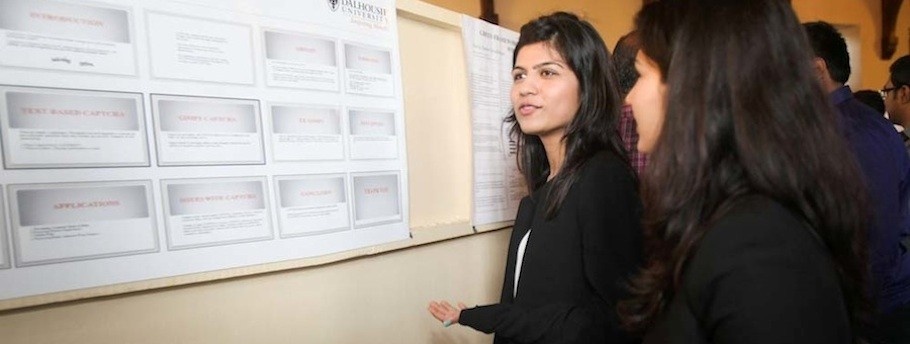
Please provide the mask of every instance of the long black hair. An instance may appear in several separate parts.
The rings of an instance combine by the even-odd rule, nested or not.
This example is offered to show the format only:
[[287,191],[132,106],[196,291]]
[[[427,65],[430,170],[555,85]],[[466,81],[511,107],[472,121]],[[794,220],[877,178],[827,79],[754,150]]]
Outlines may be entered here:
[[[600,151],[608,149],[628,165],[628,160],[617,133],[620,103],[609,53],[602,39],[594,28],[587,22],[570,13],[557,12],[535,19],[522,26],[519,39],[513,55],[513,66],[520,50],[527,45],[544,42],[560,54],[579,81],[579,109],[572,121],[568,124],[563,138],[566,148],[564,164],[553,179],[547,199],[547,218],[552,218],[557,212],[572,185],[578,177],[577,173],[588,159]],[[523,134],[513,109],[505,121],[512,124],[510,134],[517,143],[518,165],[530,192],[534,192],[544,186],[551,171],[544,147],[538,136]]]
[[625,323],[632,329],[642,329],[653,323],[680,287],[685,265],[709,227],[748,194],[759,194],[774,199],[805,220],[826,245],[839,274],[840,287],[855,331],[860,329],[869,306],[866,296],[865,229],[870,220],[866,192],[855,158],[839,131],[837,116],[811,70],[812,49],[787,0],[675,0],[649,4],[640,11],[635,23],[642,37],[642,52],[658,64],[667,88],[665,120],[644,177],[642,191],[649,262],[633,284],[633,298],[620,307]]

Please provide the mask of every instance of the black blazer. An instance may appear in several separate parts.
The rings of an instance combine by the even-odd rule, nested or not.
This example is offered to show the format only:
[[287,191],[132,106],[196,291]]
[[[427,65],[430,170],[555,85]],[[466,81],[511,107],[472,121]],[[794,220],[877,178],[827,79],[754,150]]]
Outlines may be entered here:
[[771,199],[760,196],[751,196],[742,200],[708,230],[684,271],[680,291],[674,296],[656,324],[645,337],[645,343],[699,343],[776,344],[780,343],[821,344],[852,343],[852,333],[835,266],[826,247],[818,236],[793,213]]
[[[635,342],[619,330],[615,307],[617,301],[627,296],[624,285],[641,264],[643,246],[640,225],[641,208],[636,182],[629,167],[612,153],[602,152],[592,157],[579,172],[579,177],[568,193],[557,215],[552,220],[544,220],[548,185],[521,201],[510,242],[500,303],[462,310],[459,323],[487,333],[495,332],[495,343],[626,343]],[[518,244],[528,230],[532,230],[525,250],[517,293],[513,299],[513,286]]]

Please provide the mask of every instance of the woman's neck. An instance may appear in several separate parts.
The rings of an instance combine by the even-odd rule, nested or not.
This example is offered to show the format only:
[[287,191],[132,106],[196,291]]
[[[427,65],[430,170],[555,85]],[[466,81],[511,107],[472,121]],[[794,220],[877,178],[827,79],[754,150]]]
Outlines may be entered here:
[[565,156],[565,142],[562,133],[541,137],[540,138],[545,150],[550,169],[549,175],[547,178],[548,181],[553,179],[560,172]]

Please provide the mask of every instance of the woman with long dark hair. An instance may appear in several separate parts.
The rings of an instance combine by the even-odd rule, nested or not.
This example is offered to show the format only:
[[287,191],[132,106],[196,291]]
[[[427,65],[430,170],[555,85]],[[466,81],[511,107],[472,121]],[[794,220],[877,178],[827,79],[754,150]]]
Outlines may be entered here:
[[854,343],[869,306],[864,294],[866,277],[864,231],[869,220],[864,187],[855,159],[839,133],[837,116],[811,71],[812,50],[788,0],[673,0],[646,5],[635,20],[643,44],[635,65],[641,75],[626,100],[632,105],[640,136],[639,148],[651,158],[643,179],[644,223],[649,256],[647,266],[633,284],[634,297],[619,308],[628,327],[647,331],[644,343]]
[[496,336],[495,343],[625,343],[631,341],[621,330],[615,310],[616,302],[627,295],[623,288],[641,263],[642,237],[639,221],[640,209],[636,182],[617,134],[620,101],[615,85],[609,54],[601,38],[590,24],[572,14],[559,12],[533,20],[522,27],[513,58],[512,114],[506,120],[512,124],[511,134],[518,141],[518,163],[531,195],[522,199],[511,237],[500,303],[470,308],[452,306],[447,302],[430,302],[430,312],[445,324],[458,323]]

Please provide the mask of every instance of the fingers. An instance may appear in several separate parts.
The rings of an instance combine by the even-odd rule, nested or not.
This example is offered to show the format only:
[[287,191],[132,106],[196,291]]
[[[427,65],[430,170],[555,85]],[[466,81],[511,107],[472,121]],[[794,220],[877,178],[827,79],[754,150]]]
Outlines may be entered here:
[[430,302],[428,309],[433,316],[439,321],[443,321],[447,319],[449,314],[449,310],[443,305],[437,302]]
[[457,303],[458,307],[455,307],[447,301],[431,301],[428,306],[428,309],[433,316],[438,320],[443,322],[443,326],[447,327],[453,324],[457,324],[460,317],[460,311],[468,307],[464,303],[460,302]]

